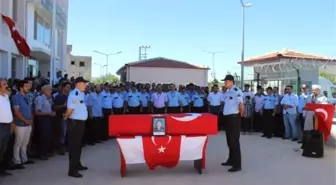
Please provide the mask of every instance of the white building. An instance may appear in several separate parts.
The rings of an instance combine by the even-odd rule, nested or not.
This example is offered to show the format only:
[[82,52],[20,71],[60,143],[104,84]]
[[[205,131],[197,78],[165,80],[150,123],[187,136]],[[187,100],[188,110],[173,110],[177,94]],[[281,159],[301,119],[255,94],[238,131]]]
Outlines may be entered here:
[[92,74],[92,57],[90,56],[84,56],[72,55],[71,53],[72,49],[72,45],[68,45],[67,48],[67,59],[65,65],[65,73],[67,73],[69,77],[73,77],[75,78],[81,76],[85,78],[87,80],[91,80]]
[[119,75],[122,82],[130,82],[132,81],[140,83],[173,83],[177,85],[183,85],[187,84],[191,82],[197,85],[204,86],[208,86],[208,72],[209,68],[196,66],[185,62],[159,57],[126,64],[117,71],[118,76]]
[[[26,60],[19,53],[12,39],[7,24],[0,20],[0,77],[11,78],[23,78],[29,75],[36,76],[40,73],[41,76],[48,77],[50,76],[51,35],[52,17],[53,4],[53,0],[0,0],[0,13],[13,19],[16,23],[16,27],[27,42],[31,50],[31,57]],[[56,0],[56,13],[55,50],[55,60],[54,71],[63,71],[65,67],[62,61],[65,61],[67,56],[66,48],[67,32],[67,24],[68,0]]]

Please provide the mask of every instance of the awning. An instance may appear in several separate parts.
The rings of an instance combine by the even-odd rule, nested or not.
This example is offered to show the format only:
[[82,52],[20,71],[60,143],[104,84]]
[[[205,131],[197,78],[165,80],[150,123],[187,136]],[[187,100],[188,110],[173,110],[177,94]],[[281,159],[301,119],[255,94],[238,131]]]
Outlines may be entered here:
[[11,33],[11,35],[13,39],[15,44],[16,44],[17,48],[21,54],[27,57],[30,57],[30,48],[27,43],[24,37],[21,36],[19,32],[16,28],[15,26],[15,22],[9,17],[2,15],[3,20],[5,21]]

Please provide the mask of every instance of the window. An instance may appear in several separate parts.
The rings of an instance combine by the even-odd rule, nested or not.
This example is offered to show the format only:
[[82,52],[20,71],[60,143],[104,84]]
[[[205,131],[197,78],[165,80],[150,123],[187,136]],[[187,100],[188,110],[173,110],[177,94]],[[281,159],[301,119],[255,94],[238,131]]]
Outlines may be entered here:
[[16,62],[16,58],[14,57],[12,57],[11,62],[11,69],[12,71],[11,76],[12,78],[16,78],[16,69],[17,67]]
[[80,67],[84,67],[85,66],[85,62],[81,61],[80,61],[79,65]]
[[75,61],[71,61],[71,65],[75,65]]
[[48,47],[50,47],[51,37],[51,28],[50,24],[43,19],[39,14],[35,12],[34,15],[34,39],[47,46]]
[[17,20],[18,18],[18,11],[17,10],[18,6],[17,1],[19,0],[13,0],[12,3],[13,1],[12,8],[12,17],[14,21],[19,21]]

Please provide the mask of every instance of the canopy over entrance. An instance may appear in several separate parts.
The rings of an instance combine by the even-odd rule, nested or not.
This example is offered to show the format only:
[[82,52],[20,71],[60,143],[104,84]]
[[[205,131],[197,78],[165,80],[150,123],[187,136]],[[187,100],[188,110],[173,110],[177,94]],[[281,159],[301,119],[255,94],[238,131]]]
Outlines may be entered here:
[[[279,82],[282,81],[280,85],[290,84],[295,85],[297,92],[300,88],[301,78],[306,82],[310,84],[313,83],[318,83],[319,70],[324,69],[328,69],[331,71],[336,71],[336,59],[328,57],[310,54],[300,52],[286,49],[281,50],[283,51],[277,52],[273,52],[263,55],[251,58],[244,61],[244,67],[252,67],[254,71],[254,79],[257,83],[262,82],[274,81],[278,81],[274,86],[279,86]],[[238,62],[239,64],[242,62]]]

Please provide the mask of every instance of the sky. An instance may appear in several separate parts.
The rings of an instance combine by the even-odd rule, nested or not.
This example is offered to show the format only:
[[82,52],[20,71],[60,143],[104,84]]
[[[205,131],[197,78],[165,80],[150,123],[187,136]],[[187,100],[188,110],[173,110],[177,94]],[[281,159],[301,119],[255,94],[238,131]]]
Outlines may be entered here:
[[[148,58],[163,57],[186,62],[196,65],[203,65],[212,68],[212,55],[201,51],[205,50],[214,52],[223,51],[215,56],[215,66],[217,78],[225,77],[227,71],[240,73],[240,66],[236,63],[241,60],[242,42],[242,8],[239,0],[69,0],[68,25],[68,44],[73,45],[73,55],[92,56],[92,77],[98,77],[103,73],[100,66],[106,64],[106,58],[92,51],[96,50],[108,54],[121,51],[123,53],[109,57],[109,72],[115,74],[117,70],[126,63],[137,61],[139,56],[139,46],[146,45],[151,47],[147,52]],[[254,4],[245,10],[245,58],[250,58],[286,48],[307,53],[332,57],[336,57],[336,0],[249,0],[244,2]],[[245,78],[250,76],[246,74]]]

